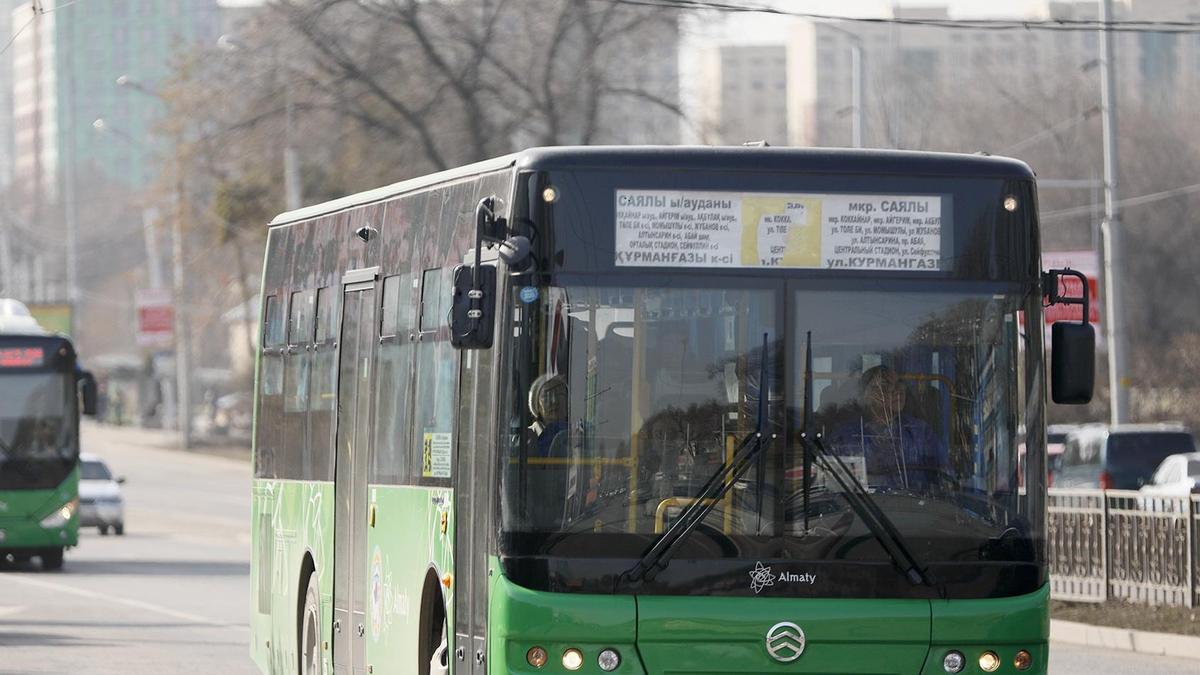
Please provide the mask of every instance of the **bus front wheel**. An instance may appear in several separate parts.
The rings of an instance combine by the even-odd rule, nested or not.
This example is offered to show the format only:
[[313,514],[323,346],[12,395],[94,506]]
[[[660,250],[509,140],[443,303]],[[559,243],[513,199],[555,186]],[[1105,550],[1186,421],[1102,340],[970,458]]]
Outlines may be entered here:
[[309,575],[301,623],[300,640],[300,669],[301,675],[318,675],[322,672],[320,643],[321,639],[320,606],[320,600],[317,585],[317,576],[315,572]]
[[43,570],[51,571],[62,569],[64,558],[64,549],[60,547],[55,549],[46,549],[41,552],[40,557]]

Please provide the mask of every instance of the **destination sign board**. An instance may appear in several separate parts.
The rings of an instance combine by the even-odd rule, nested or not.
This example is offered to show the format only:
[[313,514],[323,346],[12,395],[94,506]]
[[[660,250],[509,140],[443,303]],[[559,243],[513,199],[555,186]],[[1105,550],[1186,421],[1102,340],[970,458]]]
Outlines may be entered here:
[[658,190],[618,190],[616,194],[615,259],[616,266],[707,268],[791,268],[933,272],[942,271],[942,196],[916,195],[742,193]]
[[0,348],[0,368],[33,368],[42,367],[45,362],[45,353],[43,348],[39,346],[30,346],[26,347],[8,347]]

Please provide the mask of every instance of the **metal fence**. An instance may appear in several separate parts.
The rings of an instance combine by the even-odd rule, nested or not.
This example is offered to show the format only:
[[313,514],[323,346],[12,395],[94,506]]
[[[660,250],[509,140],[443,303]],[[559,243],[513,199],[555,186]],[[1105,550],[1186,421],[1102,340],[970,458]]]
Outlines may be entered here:
[[1200,496],[1180,497],[1148,497],[1135,491],[1050,489],[1048,501],[1048,550],[1052,597],[1057,599],[1090,602],[1104,602],[1111,599],[1147,605],[1200,606]]

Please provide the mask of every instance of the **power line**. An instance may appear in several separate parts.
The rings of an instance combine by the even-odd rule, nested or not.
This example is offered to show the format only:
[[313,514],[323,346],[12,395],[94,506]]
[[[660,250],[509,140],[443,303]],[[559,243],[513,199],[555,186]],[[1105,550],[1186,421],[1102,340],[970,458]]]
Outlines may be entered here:
[[[1200,192],[1200,183],[1167,190],[1119,200],[1117,204],[1121,206],[1136,206],[1182,195]],[[1087,205],[1067,208],[1043,213],[1040,218],[1043,222],[1048,220],[1090,213],[1093,209],[1093,205]]]
[[822,14],[715,0],[592,0],[622,5],[680,10],[707,10],[735,14],[767,14],[820,21],[872,24],[922,26],[948,29],[1002,31],[1031,30],[1073,32],[1107,30],[1111,32],[1189,34],[1200,33],[1200,21],[1150,20],[1119,20],[1115,21],[1056,19],[951,19],[896,17],[862,17]]

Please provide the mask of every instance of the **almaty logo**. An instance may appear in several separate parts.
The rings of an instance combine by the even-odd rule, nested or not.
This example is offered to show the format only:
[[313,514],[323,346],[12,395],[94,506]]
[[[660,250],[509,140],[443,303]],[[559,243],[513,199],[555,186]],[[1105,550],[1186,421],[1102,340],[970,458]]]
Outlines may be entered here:
[[772,572],[770,566],[764,566],[761,561],[757,561],[754,569],[749,573],[751,580],[750,585],[753,591],[757,594],[761,592],[765,587],[773,586],[776,578]]

